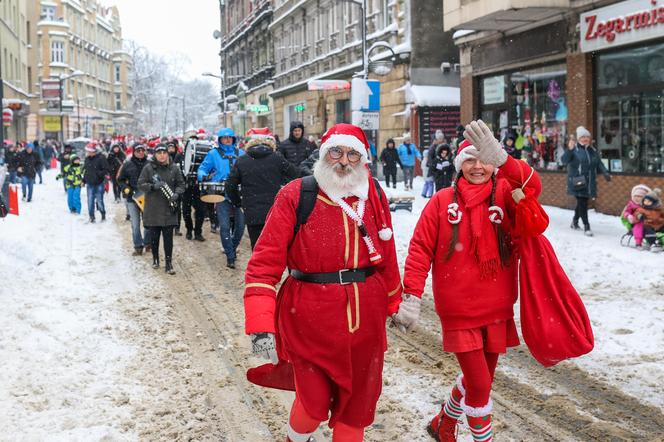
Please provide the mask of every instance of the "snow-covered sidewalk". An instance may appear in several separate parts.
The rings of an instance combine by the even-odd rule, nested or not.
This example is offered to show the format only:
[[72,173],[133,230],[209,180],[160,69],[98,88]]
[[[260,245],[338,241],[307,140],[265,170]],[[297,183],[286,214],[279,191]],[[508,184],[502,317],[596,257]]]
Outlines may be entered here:
[[[573,211],[552,207],[546,207],[551,223],[545,234],[553,245],[563,267],[584,301],[590,317],[595,335],[595,348],[591,353],[572,362],[599,379],[611,384],[642,401],[664,409],[664,299],[664,253],[643,252],[620,246],[620,238],[626,232],[617,217],[590,212],[590,221],[595,237],[585,237],[582,232],[569,229]],[[401,210],[392,213],[400,265],[404,264],[409,242],[421,211],[428,201],[421,197],[422,177],[415,179],[413,194],[415,198],[412,213]],[[398,184],[398,192],[403,193],[402,183]],[[498,369],[510,370],[503,363]]]

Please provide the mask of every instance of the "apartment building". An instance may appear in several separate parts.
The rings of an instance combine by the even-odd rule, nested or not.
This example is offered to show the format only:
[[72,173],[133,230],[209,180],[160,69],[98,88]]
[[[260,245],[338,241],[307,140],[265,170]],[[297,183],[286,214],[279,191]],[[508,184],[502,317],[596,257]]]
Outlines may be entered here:
[[81,136],[92,138],[102,138],[125,132],[132,123],[131,103],[132,97],[129,80],[133,68],[129,54],[123,51],[122,32],[119,13],[117,7],[105,7],[101,2],[94,0],[30,0],[28,4],[31,39],[33,45],[31,78],[32,90],[31,111],[34,117],[28,131],[28,138],[59,138],[60,126],[60,102],[55,97],[61,78],[64,116],[62,131],[65,139]]
[[444,2],[445,29],[454,31],[461,58],[461,121],[465,122],[480,117],[491,125],[498,138],[511,131],[523,148],[524,155],[540,172],[544,184],[543,203],[565,207],[572,205],[565,192],[567,174],[560,168],[559,160],[577,126],[584,126],[592,132],[594,143],[614,178],[609,184],[599,178],[595,209],[606,213],[619,214],[629,196],[631,187],[640,182],[660,188],[664,183],[664,0],[636,0],[618,1],[532,0],[526,1],[450,0]]
[[243,133],[251,127],[273,127],[273,102],[269,94],[272,90],[272,79],[275,69],[274,49],[269,29],[273,13],[272,0],[227,0],[222,7],[222,36],[221,49],[223,70],[225,74],[224,83],[227,115],[232,117],[232,126]]
[[[283,136],[287,136],[290,122],[302,120],[308,133],[319,137],[333,124],[351,121],[350,87],[348,83],[357,72],[362,70],[363,49],[362,38],[362,9],[356,3],[328,0],[276,0],[270,29],[274,43],[276,65],[273,90],[275,131]],[[366,131],[369,138],[380,148],[388,138],[397,138],[411,130],[417,143],[426,144],[443,119],[431,126],[431,111],[445,114],[452,122],[447,124],[454,128],[458,122],[459,88],[458,54],[450,34],[443,31],[442,1],[437,0],[367,0],[366,21],[366,49],[378,41],[390,45],[396,56],[383,47],[372,52],[371,61],[393,59],[394,67],[389,74],[380,76],[371,73],[369,78],[381,80],[379,130]],[[341,80],[335,85],[315,86],[317,80]],[[443,63],[451,69],[441,69]]]
[[5,123],[5,137],[14,140],[25,140],[28,121],[28,116],[30,112],[30,103],[29,99],[31,86],[29,80],[30,24],[27,20],[27,6],[25,1],[19,0],[5,0],[0,3],[0,56],[2,68],[0,72],[3,82],[3,101],[2,105],[3,113],[8,117]]

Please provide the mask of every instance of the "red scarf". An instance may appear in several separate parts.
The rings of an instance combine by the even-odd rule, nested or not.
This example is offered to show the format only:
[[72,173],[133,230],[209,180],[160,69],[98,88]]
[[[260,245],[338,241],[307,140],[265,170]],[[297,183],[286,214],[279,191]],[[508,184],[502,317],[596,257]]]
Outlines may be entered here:
[[458,181],[458,190],[466,210],[465,216],[470,220],[470,224],[472,237],[470,250],[475,256],[478,262],[482,279],[487,279],[496,275],[500,266],[500,256],[496,232],[493,224],[489,218],[489,201],[493,185],[491,180],[483,184],[478,185],[469,183],[465,178],[461,177]]

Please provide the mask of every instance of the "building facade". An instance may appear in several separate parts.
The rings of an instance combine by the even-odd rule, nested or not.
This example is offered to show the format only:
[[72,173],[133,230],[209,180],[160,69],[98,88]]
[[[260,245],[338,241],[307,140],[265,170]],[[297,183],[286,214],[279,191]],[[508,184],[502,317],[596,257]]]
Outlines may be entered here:
[[228,0],[222,7],[222,34],[221,49],[224,96],[227,105],[221,107],[227,111],[225,124],[232,125],[238,132],[245,133],[250,127],[273,127],[274,122],[273,102],[269,95],[272,90],[272,78],[275,72],[274,47],[269,29],[273,14],[273,6],[271,0]]
[[444,3],[446,30],[454,30],[461,57],[461,119],[464,124],[475,118],[483,118],[500,138],[512,133],[526,160],[540,170],[544,185],[542,202],[568,208],[573,202],[565,193],[566,173],[560,165],[560,158],[579,125],[592,131],[594,144],[614,178],[609,184],[599,179],[595,208],[603,213],[619,214],[629,197],[631,187],[638,183],[660,187],[664,185],[664,29],[664,0],[640,0],[587,2],[575,1],[475,1],[449,1]]
[[31,42],[30,37],[30,23],[27,19],[28,9],[25,1],[19,0],[5,0],[0,3],[0,56],[2,68],[0,72],[3,82],[3,100],[2,107],[5,114],[9,117],[5,123],[5,138],[15,140],[25,140],[27,130],[30,107],[29,58]]
[[61,82],[62,92],[62,107],[64,112],[62,132],[65,139],[83,136],[90,138],[102,138],[125,132],[132,122],[131,104],[132,96],[129,79],[132,69],[131,58],[123,50],[122,34],[119,13],[116,7],[107,8],[95,0],[30,0],[30,21],[36,24],[31,27],[32,32],[34,67],[32,71],[33,98],[31,108],[34,114],[33,125],[29,128],[28,137],[58,139],[60,130],[60,99],[55,97]]
[[[275,127],[279,134],[287,137],[291,121],[302,121],[307,132],[319,138],[333,124],[352,121],[350,81],[363,67],[362,23],[363,17],[361,8],[355,3],[324,0],[277,0],[271,30],[275,46],[276,72],[274,79]],[[391,58],[395,65],[390,74],[379,76],[370,71],[369,78],[380,80],[380,102],[379,129],[367,131],[368,136],[380,149],[390,137],[398,140],[406,133],[412,131],[416,143],[425,145],[444,119],[429,118],[433,111],[449,116],[449,111],[456,114],[452,127],[458,122],[459,88],[458,53],[450,34],[443,31],[442,2],[426,0],[413,1],[401,0],[368,0],[366,15],[366,49],[378,42],[383,42],[391,47],[395,55],[385,48],[378,48],[370,53],[370,63]],[[324,84],[326,80],[341,80],[349,83],[339,83]]]

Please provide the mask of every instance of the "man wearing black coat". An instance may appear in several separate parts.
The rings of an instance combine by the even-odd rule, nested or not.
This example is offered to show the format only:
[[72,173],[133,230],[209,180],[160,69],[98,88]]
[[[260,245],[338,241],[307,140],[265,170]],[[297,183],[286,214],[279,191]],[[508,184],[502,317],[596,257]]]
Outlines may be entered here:
[[5,147],[5,160],[4,160],[7,165],[7,169],[9,173],[9,183],[14,184],[17,182],[18,153],[17,148],[14,144]]
[[386,146],[381,153],[380,160],[383,166],[383,174],[384,172],[387,187],[389,187],[390,182],[390,178],[392,178],[393,184],[393,188],[396,188],[397,178],[397,165],[401,166],[401,163],[398,152],[396,149],[394,140],[390,138],[386,141]]
[[126,199],[127,212],[129,213],[131,222],[132,237],[134,248],[134,256],[142,254],[144,248],[152,247],[148,229],[144,227],[142,236],[141,234],[141,210],[133,198],[134,194],[138,188],[138,178],[147,162],[145,145],[140,144],[135,146],[131,158],[124,163],[119,171],[118,180],[123,195]]
[[34,150],[32,144],[28,144],[25,149],[18,154],[17,159],[17,171],[18,175],[21,179],[22,195],[22,199],[26,201],[26,190],[27,192],[27,203],[32,200],[35,177],[39,168],[41,167],[42,162],[38,154]]
[[106,213],[103,199],[105,178],[109,171],[109,167],[105,156],[97,151],[97,147],[93,145],[89,145],[85,147],[86,155],[86,159],[84,165],[84,175],[83,180],[86,185],[88,212],[91,224],[95,222],[95,207],[101,212],[101,220],[104,221],[106,217]]
[[302,122],[294,121],[290,125],[289,135],[287,139],[280,143],[277,150],[283,155],[283,157],[297,168],[299,168],[301,163],[309,157],[316,149],[316,145],[307,140],[304,135],[304,126]]
[[245,216],[245,221],[253,250],[263,228],[269,211],[282,184],[298,177],[299,173],[295,166],[284,158],[279,152],[275,152],[276,142],[270,134],[262,137],[251,138],[245,145],[246,154],[238,159],[226,182],[226,193],[231,203],[236,206],[242,206]]

